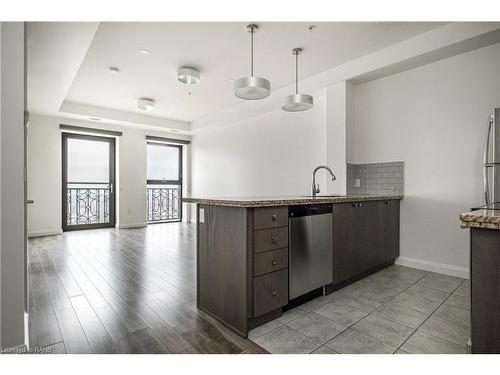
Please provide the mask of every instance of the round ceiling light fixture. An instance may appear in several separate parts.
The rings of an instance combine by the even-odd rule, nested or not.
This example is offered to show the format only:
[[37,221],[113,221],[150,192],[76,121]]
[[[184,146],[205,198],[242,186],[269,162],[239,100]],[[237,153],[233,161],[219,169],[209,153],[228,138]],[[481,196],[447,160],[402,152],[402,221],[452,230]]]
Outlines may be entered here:
[[151,53],[152,52],[146,49],[143,48],[139,50],[140,53],[144,55],[150,55]]
[[189,67],[182,67],[178,69],[177,74],[177,78],[179,82],[186,84],[194,85],[199,83],[200,81],[200,75],[199,71],[193,68]]
[[306,94],[299,94],[298,89],[298,55],[301,54],[302,50],[301,48],[296,48],[292,50],[292,54],[295,55],[295,94],[290,95],[286,97],[282,109],[286,111],[293,112],[305,111],[313,107],[313,96]]
[[254,76],[254,33],[258,30],[258,26],[254,24],[251,24],[246,27],[251,35],[251,72],[250,76],[241,78],[235,81],[234,82],[234,92],[236,97],[248,100],[256,100],[263,99],[269,96],[271,92],[271,85],[270,81],[264,78]]
[[138,101],[137,106],[139,109],[149,111],[155,109],[155,107],[156,105],[154,100],[153,99],[145,98],[140,98]]

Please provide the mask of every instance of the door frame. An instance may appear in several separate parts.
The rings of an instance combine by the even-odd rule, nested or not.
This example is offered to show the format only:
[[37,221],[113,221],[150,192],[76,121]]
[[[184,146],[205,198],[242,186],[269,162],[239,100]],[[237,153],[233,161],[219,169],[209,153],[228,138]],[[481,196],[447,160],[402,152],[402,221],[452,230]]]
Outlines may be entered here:
[[183,214],[182,202],[183,194],[183,145],[168,143],[152,141],[146,141],[147,145],[153,145],[165,147],[170,147],[178,149],[178,169],[179,173],[178,176],[178,180],[158,180],[146,179],[146,190],[148,185],[180,185],[179,194],[179,220],[170,220],[148,221],[146,216],[146,221],[147,225],[152,224],[169,223],[178,222],[182,222]]
[[[116,138],[85,134],[66,132],[62,132],[62,190],[61,194],[62,202],[62,227],[63,231],[81,230],[88,229],[106,228],[115,227],[116,221],[116,171]],[[109,174],[111,189],[110,187],[109,206],[109,223],[85,224],[69,226],[67,224],[67,141],[69,138],[105,142],[109,142]]]

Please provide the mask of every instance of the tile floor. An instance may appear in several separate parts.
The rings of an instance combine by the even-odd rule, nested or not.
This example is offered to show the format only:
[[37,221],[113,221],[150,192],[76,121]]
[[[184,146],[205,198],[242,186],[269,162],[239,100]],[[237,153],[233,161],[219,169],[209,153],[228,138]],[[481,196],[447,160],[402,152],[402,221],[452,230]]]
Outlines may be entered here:
[[272,353],[311,353],[315,354],[356,353],[394,353],[398,354],[419,353],[437,353],[441,354],[466,353],[466,344],[469,337],[470,315],[470,282],[463,279],[401,266],[394,265],[331,294],[317,298],[287,312],[281,317],[249,332],[249,338]]

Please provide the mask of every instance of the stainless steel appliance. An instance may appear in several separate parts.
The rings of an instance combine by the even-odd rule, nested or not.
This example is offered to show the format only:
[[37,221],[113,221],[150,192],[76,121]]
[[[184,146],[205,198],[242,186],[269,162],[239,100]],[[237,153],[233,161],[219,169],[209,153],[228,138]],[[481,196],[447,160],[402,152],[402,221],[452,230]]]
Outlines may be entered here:
[[493,112],[490,116],[484,153],[483,175],[483,179],[485,203],[489,204],[500,201],[500,108],[495,108]]
[[298,205],[289,207],[289,298],[293,299],[311,291],[331,283],[333,272],[332,225],[332,204],[320,204],[316,205]]

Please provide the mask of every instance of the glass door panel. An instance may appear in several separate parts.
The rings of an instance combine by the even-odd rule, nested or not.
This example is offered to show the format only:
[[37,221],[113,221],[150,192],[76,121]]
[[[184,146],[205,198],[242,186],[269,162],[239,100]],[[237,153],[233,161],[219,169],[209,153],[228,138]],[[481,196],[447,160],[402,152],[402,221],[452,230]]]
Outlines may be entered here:
[[63,230],[86,229],[104,227],[111,227],[115,225],[114,210],[115,203],[114,182],[115,162],[114,158],[115,142],[114,138],[65,133],[63,139]]

